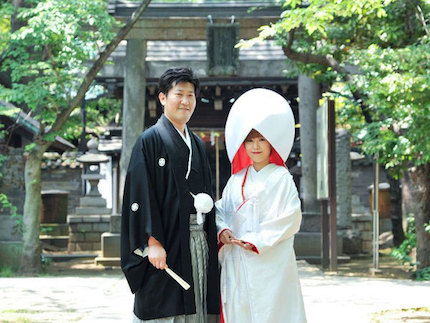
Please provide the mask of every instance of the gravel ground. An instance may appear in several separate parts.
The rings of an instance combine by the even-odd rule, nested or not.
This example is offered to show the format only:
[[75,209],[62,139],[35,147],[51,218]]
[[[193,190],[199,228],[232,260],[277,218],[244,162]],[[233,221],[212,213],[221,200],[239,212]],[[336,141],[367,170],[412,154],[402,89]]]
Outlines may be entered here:
[[[131,322],[133,297],[119,268],[105,269],[94,265],[90,262],[74,262],[52,264],[46,276],[31,278],[0,278],[0,322]],[[344,323],[365,322],[412,322],[417,323],[430,322],[430,282],[418,282],[405,279],[395,279],[349,276],[323,272],[316,266],[299,261],[299,269],[308,323],[340,322]]]

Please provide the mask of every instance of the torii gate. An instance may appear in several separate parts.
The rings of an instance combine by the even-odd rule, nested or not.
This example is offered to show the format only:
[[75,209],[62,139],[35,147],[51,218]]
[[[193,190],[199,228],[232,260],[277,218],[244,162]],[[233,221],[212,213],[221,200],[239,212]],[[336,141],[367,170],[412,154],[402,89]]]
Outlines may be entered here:
[[[144,120],[146,83],[145,60],[147,49],[147,41],[152,40],[206,40],[207,36],[206,30],[208,22],[213,21],[220,23],[235,23],[239,25],[239,39],[248,39],[258,36],[258,28],[263,25],[267,25],[278,20],[282,10],[279,5],[274,5],[269,1],[213,1],[207,0],[201,3],[160,3],[154,2],[150,4],[143,14],[141,19],[130,32],[127,37],[124,90],[122,148],[120,165],[120,193],[125,178],[128,164],[135,141],[143,129]],[[108,10],[117,20],[124,21],[136,8],[139,3],[123,0],[110,0]],[[257,9],[250,11],[252,7]]]

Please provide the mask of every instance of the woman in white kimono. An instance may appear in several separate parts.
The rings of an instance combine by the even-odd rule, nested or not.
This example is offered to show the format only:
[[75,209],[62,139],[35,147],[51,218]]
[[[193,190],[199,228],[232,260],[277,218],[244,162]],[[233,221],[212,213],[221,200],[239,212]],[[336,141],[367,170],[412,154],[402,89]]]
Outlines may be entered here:
[[301,209],[297,191],[291,175],[284,165],[291,150],[294,138],[294,118],[290,107],[285,99],[274,91],[263,89],[253,89],[242,95],[234,104],[229,114],[225,129],[227,152],[232,165],[232,175],[223,191],[222,198],[216,204],[216,219],[219,241],[219,258],[221,266],[221,295],[222,309],[221,322],[230,323],[298,323],[306,322],[304,307],[293,246],[294,235],[299,229],[301,221]]

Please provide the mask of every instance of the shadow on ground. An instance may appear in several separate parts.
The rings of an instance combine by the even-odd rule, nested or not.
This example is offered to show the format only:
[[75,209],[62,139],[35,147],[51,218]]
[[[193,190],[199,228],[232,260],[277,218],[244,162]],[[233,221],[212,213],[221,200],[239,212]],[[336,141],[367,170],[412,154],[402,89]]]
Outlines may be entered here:
[[354,257],[348,262],[338,264],[337,270],[336,272],[324,271],[326,275],[334,275],[358,277],[374,277],[396,279],[402,279],[413,280],[413,274],[408,271],[408,267],[402,264],[397,260],[390,256],[391,249],[382,249],[379,254],[379,264],[378,269],[381,271],[373,275],[371,271],[373,267],[373,259],[371,255],[364,255],[354,258]]
[[95,264],[94,260],[90,259],[81,259],[76,259],[57,262],[53,261],[48,265],[46,267],[44,275],[61,276],[78,276],[87,277],[105,275],[118,275],[122,274],[121,267],[106,267],[99,265]]
[[[371,255],[362,255],[358,257],[351,257],[350,261],[343,263],[339,263],[336,272],[326,270],[322,270],[324,274],[329,276],[333,275],[355,277],[373,277],[412,280],[414,276],[408,271],[408,267],[403,265],[398,261],[389,255],[391,249],[384,249],[380,251],[379,262],[379,266],[380,272],[376,276],[372,275],[371,270],[373,266],[373,260]],[[51,261],[46,267],[44,275],[63,276],[88,276],[111,275],[117,275],[122,273],[120,267],[105,267],[100,265],[96,265],[93,259],[89,258],[84,259],[78,258],[76,259],[61,261]],[[321,270],[321,266],[316,265],[316,268]]]

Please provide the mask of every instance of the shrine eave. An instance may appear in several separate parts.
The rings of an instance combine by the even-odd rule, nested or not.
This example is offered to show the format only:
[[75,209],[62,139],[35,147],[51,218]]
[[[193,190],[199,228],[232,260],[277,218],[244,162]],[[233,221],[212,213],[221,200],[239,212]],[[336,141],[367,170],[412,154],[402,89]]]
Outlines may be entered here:
[[[297,78],[277,77],[269,77],[271,76],[263,78],[259,77],[204,77],[200,78],[200,87],[211,86],[219,86],[223,87],[228,86],[238,86],[242,85],[245,86],[249,85],[258,86],[289,85],[297,85]],[[123,77],[100,77],[100,76],[96,78],[98,84],[114,85],[118,87],[122,87],[124,83]],[[158,78],[146,78],[146,87],[154,86],[158,85]]]
[[[207,18],[210,14],[213,19],[228,18],[232,16],[236,18],[274,17],[279,17],[282,11],[281,6],[271,1],[219,1],[215,2],[209,1],[203,1],[198,3],[180,2],[171,3],[151,2],[142,15],[142,18],[162,18],[185,17],[190,18],[194,17]],[[129,17],[135,10],[141,2],[120,0],[109,0],[108,10],[111,15],[118,18],[125,17]]]

